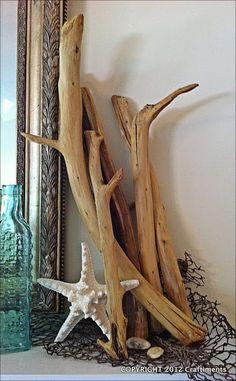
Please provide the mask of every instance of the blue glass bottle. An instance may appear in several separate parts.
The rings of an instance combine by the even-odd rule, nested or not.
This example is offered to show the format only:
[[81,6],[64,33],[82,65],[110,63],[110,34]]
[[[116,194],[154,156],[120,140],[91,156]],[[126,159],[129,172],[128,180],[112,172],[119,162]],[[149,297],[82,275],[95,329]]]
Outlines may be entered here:
[[31,346],[30,323],[31,293],[31,259],[32,243],[30,228],[22,216],[22,212],[21,199],[22,189],[21,185],[8,185],[2,187],[2,201],[0,231],[0,341],[0,353],[14,352],[28,350]]

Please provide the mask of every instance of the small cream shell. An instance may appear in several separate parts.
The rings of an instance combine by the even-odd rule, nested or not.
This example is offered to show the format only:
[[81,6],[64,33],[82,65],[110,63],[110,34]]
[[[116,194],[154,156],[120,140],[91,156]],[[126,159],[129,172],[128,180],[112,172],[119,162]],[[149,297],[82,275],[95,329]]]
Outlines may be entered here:
[[129,349],[136,349],[145,350],[151,347],[151,344],[146,340],[141,338],[135,337],[129,337],[131,338],[127,339],[126,344]]
[[159,347],[152,347],[147,351],[147,355],[152,359],[156,359],[162,356],[164,352],[163,348]]

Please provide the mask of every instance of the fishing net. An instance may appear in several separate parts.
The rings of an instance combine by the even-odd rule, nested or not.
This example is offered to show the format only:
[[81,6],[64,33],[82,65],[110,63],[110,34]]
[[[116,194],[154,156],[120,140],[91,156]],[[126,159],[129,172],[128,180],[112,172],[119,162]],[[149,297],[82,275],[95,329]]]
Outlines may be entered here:
[[184,280],[188,297],[194,320],[198,322],[201,326],[205,327],[208,333],[204,342],[195,344],[188,347],[182,345],[170,335],[166,332],[159,336],[152,336],[148,338],[152,346],[159,346],[164,349],[164,353],[160,358],[153,360],[147,356],[146,351],[136,350],[128,350],[130,356],[125,360],[113,360],[102,349],[97,343],[98,338],[106,340],[99,327],[90,319],[82,320],[62,343],[54,343],[54,339],[63,322],[66,318],[66,314],[56,314],[43,312],[33,314],[32,319],[33,345],[43,345],[48,354],[66,357],[71,357],[78,360],[93,360],[99,363],[107,363],[114,367],[127,368],[127,371],[157,373],[169,373],[169,374],[185,372],[191,380],[235,380],[235,370],[236,357],[235,344],[236,330],[231,326],[226,317],[219,312],[218,307],[218,302],[208,300],[207,296],[202,294],[195,290],[204,285],[204,270],[194,262],[190,254],[185,253],[185,259],[178,260],[180,270]]

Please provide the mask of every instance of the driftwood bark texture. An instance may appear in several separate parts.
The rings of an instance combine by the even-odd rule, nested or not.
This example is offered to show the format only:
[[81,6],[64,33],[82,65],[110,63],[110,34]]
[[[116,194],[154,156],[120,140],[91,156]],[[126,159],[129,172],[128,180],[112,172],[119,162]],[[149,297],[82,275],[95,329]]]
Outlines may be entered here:
[[100,236],[100,249],[103,255],[105,275],[105,279],[108,292],[108,313],[111,326],[111,338],[109,342],[105,343],[100,340],[99,342],[103,347],[113,358],[120,357],[127,358],[126,341],[126,336],[127,320],[123,313],[123,305],[122,307],[123,297],[125,292],[120,283],[118,272],[118,267],[116,255],[114,248],[115,246],[115,239],[113,232],[112,222],[110,212],[110,204],[111,196],[121,180],[123,173],[122,169],[116,172],[109,182],[108,184],[104,184],[100,160],[100,146],[103,140],[101,136],[97,136],[95,132],[91,132],[86,134],[89,141],[89,168],[95,196],[95,201],[98,220],[98,224]]
[[[138,254],[138,250],[134,234],[132,222],[129,207],[120,186],[118,185],[112,194],[111,205],[111,211],[114,234],[118,242],[128,257],[137,269],[140,271],[140,264]],[[110,153],[106,144],[104,130],[98,114],[91,94],[88,88],[82,88],[83,110],[83,129],[95,131],[99,135],[103,137],[103,141],[101,143],[100,151],[102,171],[104,180],[107,184],[115,174],[115,167]],[[128,320],[127,327],[127,336],[130,337],[134,336],[144,338],[148,338],[148,328],[147,315],[146,311],[130,292],[129,292],[124,295],[123,305],[125,314]]]
[[[67,168],[69,180],[76,204],[96,246],[101,250],[101,241],[99,231],[98,221],[94,198],[91,191],[84,155],[83,144],[82,115],[82,107],[80,83],[79,69],[80,65],[80,52],[83,27],[83,15],[75,17],[64,25],[61,36],[60,57],[60,68],[59,95],[61,110],[60,121],[61,119],[61,127],[58,140],[53,140],[27,134],[23,134],[28,139],[35,142],[49,145],[59,150],[64,156]],[[150,285],[127,257],[115,239],[113,242],[113,253],[116,258],[119,277],[120,280],[131,279],[138,279],[140,286],[133,290],[132,293],[142,304],[170,333],[184,344],[189,344],[194,342],[203,340],[205,335],[205,330],[192,320],[184,313]]]
[[[149,160],[148,147],[148,132],[149,134],[148,124],[145,124],[145,114],[138,113],[132,122],[131,133],[131,146],[132,172],[134,184],[135,202],[135,206],[138,235],[139,253],[141,264],[142,273],[146,280],[158,291],[162,294],[162,287],[159,272],[157,259],[158,255],[156,243],[153,208],[153,202],[151,184]],[[161,332],[161,327],[157,324],[156,320],[150,317],[150,327],[152,331]]]
[[[169,298],[173,303],[191,318],[191,312],[187,300],[185,289],[178,265],[170,235],[168,229],[166,220],[164,207],[162,203],[158,182],[154,169],[149,161],[148,152],[148,138],[149,128],[152,122],[167,105],[169,104],[179,95],[192,90],[198,85],[192,84],[181,88],[175,91],[161,101],[154,105],[145,106],[132,120],[128,107],[128,98],[113,95],[112,100],[113,106],[117,117],[119,126],[127,144],[134,156],[133,163],[134,172],[139,168],[139,179],[144,178],[143,171],[147,171],[146,177],[145,188],[142,193],[146,193],[147,183],[148,182],[149,191],[151,190],[153,205],[153,214],[158,254],[165,289]],[[140,166],[139,163],[144,152],[147,162],[145,168]],[[142,197],[135,198],[136,210],[138,209],[138,203],[142,202]],[[149,252],[140,252],[145,258],[148,264]],[[140,187],[145,187],[141,182]],[[144,135],[143,140],[139,137]]]

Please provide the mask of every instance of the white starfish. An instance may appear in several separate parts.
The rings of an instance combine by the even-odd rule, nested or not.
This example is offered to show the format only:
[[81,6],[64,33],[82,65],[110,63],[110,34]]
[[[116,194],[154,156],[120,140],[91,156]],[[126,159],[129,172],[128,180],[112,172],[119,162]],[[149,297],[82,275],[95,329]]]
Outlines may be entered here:
[[[67,318],[63,324],[56,337],[54,342],[60,342],[64,340],[81,319],[91,317],[97,324],[105,335],[110,339],[110,323],[106,311],[105,306],[107,302],[107,292],[106,285],[100,284],[96,281],[93,266],[91,255],[87,243],[81,243],[82,251],[82,267],[80,280],[76,283],[67,283],[60,281],[51,279],[41,278],[37,279],[38,283],[47,288],[57,292],[65,296],[71,304],[70,308],[70,312]],[[125,291],[128,291],[138,286],[140,282],[137,280],[128,280],[120,282]]]

